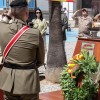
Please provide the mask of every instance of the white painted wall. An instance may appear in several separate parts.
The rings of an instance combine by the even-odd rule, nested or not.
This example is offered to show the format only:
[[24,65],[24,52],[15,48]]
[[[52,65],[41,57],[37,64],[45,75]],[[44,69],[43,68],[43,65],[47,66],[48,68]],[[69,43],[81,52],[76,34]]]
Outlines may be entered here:
[[48,0],[37,0],[37,7],[38,7],[43,11],[49,11],[49,7]]
[[68,11],[67,15],[69,19],[70,20],[74,20],[70,17],[72,17],[73,13],[76,9],[76,2],[64,2],[62,3],[63,9],[65,7]]

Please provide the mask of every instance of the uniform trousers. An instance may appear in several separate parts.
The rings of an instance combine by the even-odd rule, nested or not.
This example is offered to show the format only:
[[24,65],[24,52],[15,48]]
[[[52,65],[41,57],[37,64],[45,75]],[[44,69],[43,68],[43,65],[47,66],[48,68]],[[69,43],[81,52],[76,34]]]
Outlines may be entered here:
[[39,93],[33,94],[20,94],[22,95],[18,94],[14,94],[4,91],[4,100],[39,100]]

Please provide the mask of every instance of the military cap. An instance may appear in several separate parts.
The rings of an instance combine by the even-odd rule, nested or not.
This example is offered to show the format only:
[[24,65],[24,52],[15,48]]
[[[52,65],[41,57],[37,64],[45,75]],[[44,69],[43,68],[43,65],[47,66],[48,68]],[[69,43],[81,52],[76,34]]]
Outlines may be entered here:
[[85,8],[83,8],[82,11],[85,12],[83,11],[87,12],[89,11]]
[[17,7],[24,7],[28,6],[28,4],[26,0],[14,0],[10,3],[10,7],[14,8]]

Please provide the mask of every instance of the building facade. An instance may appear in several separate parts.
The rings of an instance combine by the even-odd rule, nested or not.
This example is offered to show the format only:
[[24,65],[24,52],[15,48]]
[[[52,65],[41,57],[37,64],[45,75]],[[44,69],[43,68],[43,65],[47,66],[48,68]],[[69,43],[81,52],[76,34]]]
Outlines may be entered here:
[[95,9],[97,9],[100,13],[100,0],[75,0],[76,4],[75,7],[76,5],[76,9],[73,10],[85,8],[87,8],[89,12],[89,15],[93,16]]

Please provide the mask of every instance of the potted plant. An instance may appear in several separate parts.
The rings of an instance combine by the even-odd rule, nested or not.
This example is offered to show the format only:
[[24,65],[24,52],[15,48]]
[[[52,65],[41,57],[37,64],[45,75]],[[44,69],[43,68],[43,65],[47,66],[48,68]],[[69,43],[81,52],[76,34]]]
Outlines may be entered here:
[[62,71],[60,79],[64,97],[65,100],[96,100],[98,89],[98,83],[94,83],[91,77],[91,74],[97,72],[98,63],[96,61],[94,56],[89,54],[89,52],[85,50],[84,50],[79,54],[75,55],[64,68]]

